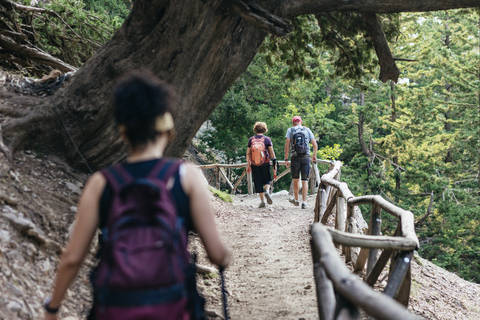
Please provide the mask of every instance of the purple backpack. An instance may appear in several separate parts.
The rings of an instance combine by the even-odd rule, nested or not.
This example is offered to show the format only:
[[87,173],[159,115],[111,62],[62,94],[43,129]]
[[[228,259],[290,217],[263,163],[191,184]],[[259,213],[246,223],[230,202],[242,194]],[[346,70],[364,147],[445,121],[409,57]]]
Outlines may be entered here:
[[146,177],[136,179],[120,164],[101,171],[111,187],[113,195],[106,227],[102,229],[103,245],[99,262],[92,276],[95,299],[93,313],[96,319],[189,319],[187,308],[187,296],[186,271],[189,266],[189,254],[187,250],[187,234],[181,218],[178,217],[175,203],[169,189],[173,184],[168,184],[177,172],[181,162],[160,160]]

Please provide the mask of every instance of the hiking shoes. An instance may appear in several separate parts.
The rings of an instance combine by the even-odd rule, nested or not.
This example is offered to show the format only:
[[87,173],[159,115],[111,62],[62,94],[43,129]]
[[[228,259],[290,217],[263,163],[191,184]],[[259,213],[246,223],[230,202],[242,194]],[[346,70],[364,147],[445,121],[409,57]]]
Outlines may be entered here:
[[265,197],[267,200],[267,202],[270,206],[273,202],[272,199],[269,193],[267,192],[269,191],[265,192]]
[[299,206],[300,202],[299,204],[299,200],[295,200],[295,198],[291,197],[289,200],[289,202],[295,205],[295,206]]
[[308,208],[307,207],[306,203],[302,203],[302,204],[301,208],[304,209]]
[[262,201],[259,206],[259,208],[263,208],[266,207],[265,202]]

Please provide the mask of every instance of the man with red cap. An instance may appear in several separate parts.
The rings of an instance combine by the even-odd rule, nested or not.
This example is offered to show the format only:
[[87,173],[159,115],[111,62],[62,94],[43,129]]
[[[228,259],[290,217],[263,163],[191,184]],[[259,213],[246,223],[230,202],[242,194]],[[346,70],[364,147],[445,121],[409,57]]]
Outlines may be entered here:
[[[302,120],[300,116],[294,116],[292,120],[293,127],[289,128],[286,135],[285,154],[285,164],[288,169],[290,165],[288,157],[291,151],[291,171],[293,182],[294,197],[289,200],[294,205],[299,206],[299,185],[300,175],[301,173],[302,187],[302,209],[306,209],[306,201],[308,188],[307,183],[310,172],[310,165],[311,159],[316,160],[317,148],[318,148],[312,132],[309,128],[302,126]],[[310,153],[310,142],[313,146],[313,154]]]

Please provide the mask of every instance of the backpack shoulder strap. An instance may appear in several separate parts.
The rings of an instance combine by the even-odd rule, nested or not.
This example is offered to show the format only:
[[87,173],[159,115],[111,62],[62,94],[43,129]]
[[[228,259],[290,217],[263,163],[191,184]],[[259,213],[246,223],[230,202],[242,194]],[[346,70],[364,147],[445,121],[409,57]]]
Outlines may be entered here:
[[183,162],[183,161],[175,159],[160,159],[151,170],[149,173],[147,177],[149,178],[158,179],[166,181],[178,171],[178,169]]
[[118,193],[123,185],[127,184],[134,180],[133,176],[124,168],[122,164],[115,164],[115,165],[100,171],[112,188],[115,193]]

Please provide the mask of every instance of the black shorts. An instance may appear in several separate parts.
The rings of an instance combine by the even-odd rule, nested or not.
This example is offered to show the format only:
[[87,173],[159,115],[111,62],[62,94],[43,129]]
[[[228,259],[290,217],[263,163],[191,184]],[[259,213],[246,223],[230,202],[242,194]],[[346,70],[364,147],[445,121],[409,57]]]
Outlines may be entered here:
[[310,156],[304,156],[302,157],[292,157],[291,160],[291,170],[292,178],[295,179],[299,179],[300,177],[300,171],[301,173],[301,179],[304,180],[308,180],[310,171],[310,164],[311,160]]
[[270,165],[262,166],[257,166],[251,165],[252,171],[252,178],[254,182],[255,188],[255,193],[263,193],[264,191],[264,185],[270,184],[272,180],[272,178],[270,170]]

